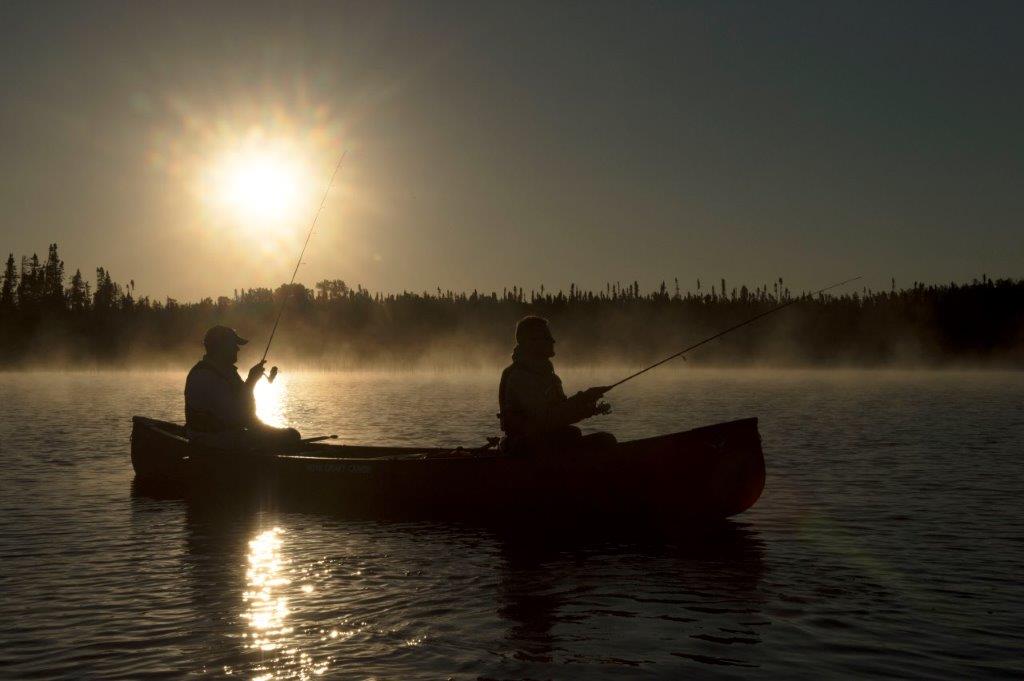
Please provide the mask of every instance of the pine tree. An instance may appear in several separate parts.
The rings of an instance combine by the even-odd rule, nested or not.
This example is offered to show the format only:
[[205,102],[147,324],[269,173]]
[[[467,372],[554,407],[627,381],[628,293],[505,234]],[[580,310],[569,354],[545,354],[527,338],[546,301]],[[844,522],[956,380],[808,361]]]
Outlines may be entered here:
[[87,285],[81,274],[80,269],[76,269],[76,273],[72,276],[69,288],[67,290],[67,299],[69,308],[73,311],[78,312],[84,311],[88,306],[88,290]]
[[118,302],[120,297],[120,287],[114,284],[108,271],[101,267],[96,268],[96,287],[93,296],[93,305],[96,310],[107,310],[116,308]]
[[17,290],[18,306],[24,311],[33,311],[37,308],[41,295],[41,287],[43,276],[41,265],[37,253],[30,258],[22,257],[19,281]]
[[18,284],[18,275],[15,266],[15,261],[12,252],[7,259],[3,277],[2,289],[0,289],[0,307],[9,309],[15,307],[15,295]]
[[41,296],[47,307],[56,308],[63,308],[64,300],[64,288],[63,284],[64,274],[64,263],[59,259],[57,243],[49,245],[47,261],[42,269]]
[[93,307],[97,310],[105,309],[107,307],[104,295],[104,281],[106,274],[104,268],[100,267],[96,267],[96,287],[93,296]]

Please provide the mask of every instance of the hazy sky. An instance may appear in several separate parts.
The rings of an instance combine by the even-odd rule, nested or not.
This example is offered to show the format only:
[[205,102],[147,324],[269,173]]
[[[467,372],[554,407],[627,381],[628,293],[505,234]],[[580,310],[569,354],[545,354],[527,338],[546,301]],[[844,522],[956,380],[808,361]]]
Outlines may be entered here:
[[[1024,277],[1024,3],[912,2],[442,3],[0,2],[0,249],[20,255],[60,242],[66,264],[90,274],[98,264],[148,294],[189,299],[285,281],[340,148],[350,150],[298,278],[308,284],[328,276],[377,290],[494,289],[515,285],[556,289],[638,279],[645,290],[677,276],[687,288],[698,278],[760,285],[781,276],[794,288],[812,288],[861,273],[872,287],[988,275]],[[267,139],[297,140],[314,175],[288,228],[271,234],[246,229],[202,199],[204,171],[233,139],[250,139],[258,128]]]

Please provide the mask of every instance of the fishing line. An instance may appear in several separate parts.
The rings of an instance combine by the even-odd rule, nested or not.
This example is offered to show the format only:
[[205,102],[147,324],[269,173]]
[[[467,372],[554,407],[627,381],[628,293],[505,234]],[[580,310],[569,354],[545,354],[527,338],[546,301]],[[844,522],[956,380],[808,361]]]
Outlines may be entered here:
[[[336,176],[347,154],[347,148],[340,157],[330,178],[329,182],[305,239],[292,275],[284,295],[270,335],[262,357],[261,362],[265,361],[270,348],[290,294],[290,288],[294,282],[305,252],[325,204],[330,191],[333,186]],[[272,382],[277,373],[275,366],[271,371],[268,381]]]

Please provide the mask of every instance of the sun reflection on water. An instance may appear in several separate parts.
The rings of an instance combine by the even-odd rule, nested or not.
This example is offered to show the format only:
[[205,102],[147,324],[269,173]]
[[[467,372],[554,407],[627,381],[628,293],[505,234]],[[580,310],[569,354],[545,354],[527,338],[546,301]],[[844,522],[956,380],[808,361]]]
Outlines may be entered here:
[[256,412],[259,419],[268,424],[277,427],[284,427],[285,423],[283,414],[285,398],[287,394],[288,377],[280,374],[272,384],[266,380],[259,380],[253,392],[256,404]]
[[242,599],[249,604],[247,612],[242,616],[249,621],[251,647],[266,651],[275,650],[280,647],[280,637],[291,632],[284,624],[288,612],[287,597],[282,594],[280,589],[290,581],[282,575],[281,544],[281,530],[276,527],[261,533],[249,543],[248,566],[246,574],[247,588]]
[[[287,621],[289,614],[289,588],[293,581],[287,577],[287,567],[291,563],[282,556],[284,531],[277,527],[259,533],[249,543],[246,574],[246,589],[243,594],[243,601],[247,606],[241,617],[248,622],[248,630],[244,636],[249,641],[245,646],[260,656],[260,662],[253,666],[254,680],[265,681],[288,678],[307,679],[324,674],[328,668],[328,662],[317,662],[307,653],[299,649],[299,639]],[[311,589],[302,588],[300,593],[310,593]]]

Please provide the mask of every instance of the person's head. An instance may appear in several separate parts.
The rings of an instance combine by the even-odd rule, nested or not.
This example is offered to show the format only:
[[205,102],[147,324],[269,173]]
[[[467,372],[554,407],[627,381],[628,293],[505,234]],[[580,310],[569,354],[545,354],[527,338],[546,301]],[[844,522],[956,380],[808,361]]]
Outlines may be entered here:
[[555,341],[551,333],[548,322],[545,318],[534,316],[526,316],[517,323],[515,336],[518,346],[525,352],[530,355],[547,358],[554,357],[555,353],[554,349]]
[[212,327],[206,332],[203,342],[206,349],[207,356],[215,361],[233,365],[237,362],[239,347],[249,342],[242,338],[230,327],[218,325]]

